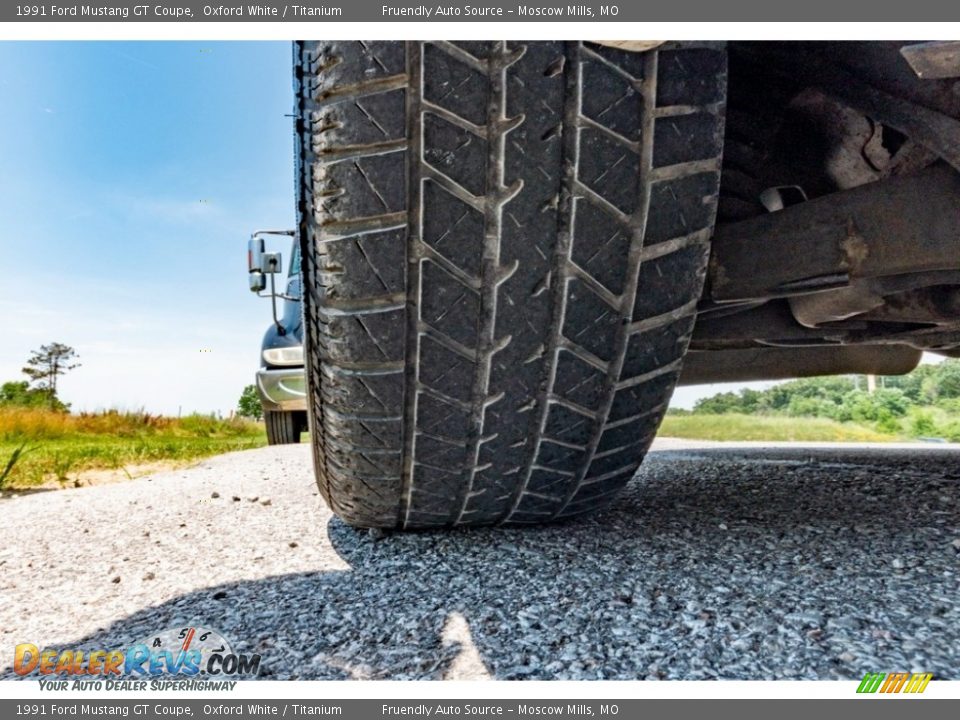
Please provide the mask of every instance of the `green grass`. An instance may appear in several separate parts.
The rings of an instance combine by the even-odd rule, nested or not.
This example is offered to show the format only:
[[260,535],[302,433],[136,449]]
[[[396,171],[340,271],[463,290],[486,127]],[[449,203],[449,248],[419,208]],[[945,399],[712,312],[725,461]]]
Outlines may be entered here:
[[851,423],[842,423],[827,419],[735,414],[725,414],[667,415],[659,431],[659,436],[720,441],[772,441],[845,442],[886,442],[898,440],[896,436],[880,433],[872,429]]
[[237,419],[223,420],[207,416],[192,415],[180,419],[155,416],[144,413],[122,413],[114,411],[91,414],[71,415],[37,410],[8,408],[0,410],[0,488],[27,488],[45,484],[78,485],[84,483],[84,474],[104,470],[116,470],[129,475],[129,469],[139,465],[159,463],[182,464],[221,453],[258,447],[267,444],[262,424]]

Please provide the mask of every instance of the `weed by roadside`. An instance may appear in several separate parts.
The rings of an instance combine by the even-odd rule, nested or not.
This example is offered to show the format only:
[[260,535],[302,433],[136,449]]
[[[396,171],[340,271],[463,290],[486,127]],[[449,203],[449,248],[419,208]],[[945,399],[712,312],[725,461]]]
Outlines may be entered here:
[[24,443],[14,449],[0,474],[0,490],[5,489],[12,474],[13,470],[21,456],[27,451],[27,443]]

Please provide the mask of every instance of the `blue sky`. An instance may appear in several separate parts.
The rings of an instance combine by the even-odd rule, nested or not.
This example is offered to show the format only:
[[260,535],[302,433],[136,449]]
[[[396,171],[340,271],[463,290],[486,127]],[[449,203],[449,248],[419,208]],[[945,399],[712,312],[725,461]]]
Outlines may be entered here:
[[0,240],[4,272],[0,287],[0,381],[23,379],[19,371],[32,348],[54,340],[75,346],[84,365],[63,379],[61,396],[77,410],[114,407],[167,413],[229,411],[257,368],[260,339],[269,322],[269,304],[246,291],[246,238],[253,229],[293,227],[294,213],[291,99],[290,43],[97,42],[5,43],[0,43]]

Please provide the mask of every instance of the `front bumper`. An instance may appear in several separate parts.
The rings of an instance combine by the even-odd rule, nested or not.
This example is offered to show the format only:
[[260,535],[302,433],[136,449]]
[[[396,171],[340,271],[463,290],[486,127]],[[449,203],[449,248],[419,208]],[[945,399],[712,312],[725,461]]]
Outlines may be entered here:
[[278,412],[306,410],[305,371],[304,367],[293,367],[278,369],[262,369],[257,372],[257,387],[263,409],[267,411]]

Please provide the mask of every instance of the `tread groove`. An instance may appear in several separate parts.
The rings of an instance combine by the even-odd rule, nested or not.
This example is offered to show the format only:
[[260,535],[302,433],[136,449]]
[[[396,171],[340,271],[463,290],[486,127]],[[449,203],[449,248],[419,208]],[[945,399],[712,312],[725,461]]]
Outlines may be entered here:
[[[629,219],[631,238],[626,263],[626,283],[620,302],[619,313],[622,319],[616,330],[615,350],[604,379],[604,400],[597,414],[599,420],[588,442],[586,456],[580,465],[575,481],[568,490],[553,513],[554,518],[560,515],[572,501],[584,483],[603,433],[603,427],[611,411],[618,383],[625,361],[630,336],[627,325],[633,313],[633,299],[636,294],[650,203],[650,182],[640,182],[640,196],[636,212]],[[642,103],[640,165],[641,178],[648,178],[653,166],[654,113],[657,88],[658,52],[651,52],[644,55],[644,78],[640,88]]]
[[[417,436],[416,427],[418,396],[420,345],[422,314],[422,262],[407,262],[407,321],[405,353],[404,415],[401,488],[395,525],[404,528],[409,525],[414,481],[414,457]],[[423,187],[419,172],[423,161],[423,118],[420,110],[423,94],[423,63],[422,46],[412,41],[405,41],[404,47],[409,86],[406,98],[407,133],[409,138],[407,190],[408,202],[407,259],[418,258],[423,232]]]
[[487,61],[486,71],[490,76],[490,100],[488,110],[488,152],[486,190],[487,194],[484,204],[484,234],[481,264],[481,296],[477,356],[472,392],[473,409],[468,434],[468,448],[465,456],[463,472],[465,477],[458,501],[459,507],[451,517],[453,524],[461,523],[473,490],[480,463],[480,453],[488,406],[499,400],[499,396],[491,399],[490,386],[493,357],[510,339],[497,338],[496,331],[499,289],[503,281],[513,273],[510,269],[501,267],[504,208],[522,189],[522,180],[507,187],[505,179],[507,135],[523,123],[523,115],[511,118],[507,115],[508,88],[507,70],[523,56],[526,47],[521,45],[518,51],[510,52],[505,41],[498,41]]
[[520,506],[523,496],[530,484],[546,431],[552,396],[556,382],[565,313],[565,306],[572,245],[574,197],[572,188],[576,181],[576,169],[579,165],[580,147],[576,121],[580,114],[582,90],[581,43],[565,43],[564,61],[567,71],[564,92],[563,126],[560,130],[564,163],[567,169],[563,179],[563,190],[558,208],[558,234],[554,257],[554,266],[551,272],[551,322],[549,342],[551,349],[548,361],[545,365],[544,390],[536,400],[537,416],[536,425],[532,426],[533,441],[526,459],[522,478],[514,490],[509,505],[499,519],[501,523],[509,522]]

